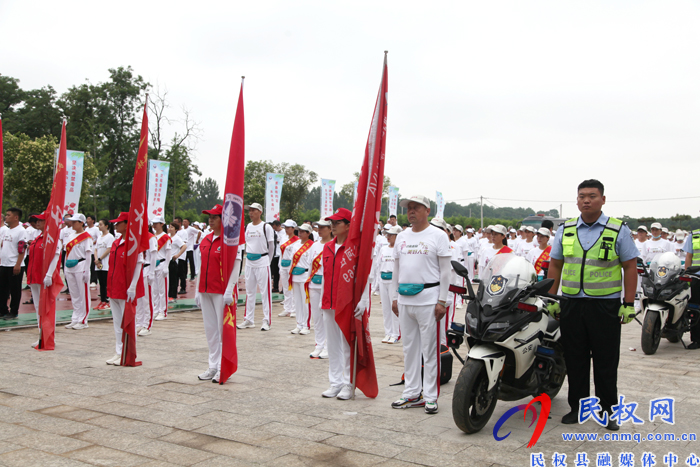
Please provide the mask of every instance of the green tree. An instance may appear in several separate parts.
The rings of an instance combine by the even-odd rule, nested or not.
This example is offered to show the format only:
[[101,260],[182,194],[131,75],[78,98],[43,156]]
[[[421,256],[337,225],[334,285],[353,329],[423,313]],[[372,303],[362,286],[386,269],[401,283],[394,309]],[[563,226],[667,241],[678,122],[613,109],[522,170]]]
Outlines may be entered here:
[[[338,206],[341,207],[345,207],[351,210],[353,206],[354,190],[354,183],[359,182],[360,172],[355,172],[353,181],[343,185],[339,191],[339,195],[348,206]],[[383,183],[382,200],[382,212],[387,211],[388,199],[388,190],[391,185],[391,181],[389,177],[385,175]]]
[[682,229],[682,223],[690,221],[693,217],[689,215],[685,215],[675,214],[677,215],[671,217],[670,220],[678,223],[677,228]]
[[19,80],[15,78],[4,76],[0,74],[0,114],[8,121],[4,123],[4,131],[15,132],[16,130],[15,124],[13,116],[15,109],[23,100],[24,93],[19,86]]
[[276,173],[280,173],[284,174],[284,182],[280,200],[281,211],[280,212],[281,217],[286,218],[296,219],[300,213],[303,201],[306,197],[309,191],[309,187],[317,181],[318,176],[315,172],[307,170],[304,165],[283,163],[278,166]]
[[184,203],[184,209],[194,209],[197,213],[201,213],[202,210],[211,209],[214,205],[222,203],[218,183],[212,178],[207,177],[207,178],[195,182],[193,190],[193,195]]
[[[246,164],[244,175],[244,200],[245,204],[250,204],[256,202],[261,204],[265,204],[266,173],[277,173],[277,166],[271,161],[259,161],[249,160]],[[286,184],[287,180],[285,178],[283,186],[283,193],[286,188]]]

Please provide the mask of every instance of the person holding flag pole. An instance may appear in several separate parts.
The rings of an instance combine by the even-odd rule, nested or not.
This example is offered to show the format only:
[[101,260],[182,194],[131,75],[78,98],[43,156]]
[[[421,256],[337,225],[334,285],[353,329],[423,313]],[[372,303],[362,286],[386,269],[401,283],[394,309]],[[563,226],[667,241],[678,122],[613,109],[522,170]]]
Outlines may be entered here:
[[148,231],[149,245],[148,249],[142,253],[143,259],[143,264],[142,268],[143,274],[143,285],[145,293],[144,297],[138,301],[136,309],[136,334],[140,336],[145,336],[150,335],[154,316],[153,289],[155,273],[155,265],[157,250],[157,241],[154,234]]
[[310,250],[310,254],[313,259],[311,263],[311,269],[308,277],[304,285],[307,305],[314,324],[315,344],[315,349],[309,356],[313,359],[328,359],[328,353],[326,339],[326,334],[323,316],[321,309],[321,300],[323,284],[323,253],[324,245],[332,239],[332,230],[330,221],[320,220],[317,223],[320,240],[314,243]]
[[[165,231],[165,222],[162,216],[157,216],[152,219],[152,224],[155,234],[157,246],[157,252],[151,259],[156,263],[151,266],[155,268],[152,289],[152,301],[155,320],[163,320],[167,318],[167,312],[168,304],[167,300],[168,290],[168,269],[172,256],[173,251],[171,238]],[[138,335],[148,335],[150,332],[143,331]]]

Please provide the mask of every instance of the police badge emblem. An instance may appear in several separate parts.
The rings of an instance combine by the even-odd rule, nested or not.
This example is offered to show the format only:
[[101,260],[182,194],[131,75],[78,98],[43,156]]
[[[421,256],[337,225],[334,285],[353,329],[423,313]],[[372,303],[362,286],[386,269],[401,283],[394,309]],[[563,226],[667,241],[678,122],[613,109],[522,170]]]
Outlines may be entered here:
[[508,282],[508,279],[500,275],[499,275],[492,278],[487,290],[490,295],[494,296],[499,295],[504,291],[506,283]]
[[664,277],[666,276],[668,272],[666,267],[659,267],[657,271],[658,278],[659,277]]

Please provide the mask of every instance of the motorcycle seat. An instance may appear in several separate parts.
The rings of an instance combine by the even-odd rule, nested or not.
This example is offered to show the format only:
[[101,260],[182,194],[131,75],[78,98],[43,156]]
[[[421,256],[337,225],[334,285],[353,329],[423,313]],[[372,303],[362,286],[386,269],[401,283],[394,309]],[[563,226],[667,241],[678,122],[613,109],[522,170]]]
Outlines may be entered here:
[[551,317],[548,317],[547,332],[548,333],[552,333],[556,331],[559,327],[559,321]]

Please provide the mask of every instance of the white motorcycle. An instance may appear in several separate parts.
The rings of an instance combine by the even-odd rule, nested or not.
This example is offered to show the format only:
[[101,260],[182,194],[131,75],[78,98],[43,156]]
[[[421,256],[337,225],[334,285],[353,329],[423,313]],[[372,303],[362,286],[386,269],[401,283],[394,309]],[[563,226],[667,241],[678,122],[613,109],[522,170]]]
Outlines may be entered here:
[[[490,419],[498,400],[511,401],[546,393],[551,399],[557,395],[565,379],[566,371],[560,337],[559,322],[547,314],[546,303],[549,299],[559,300],[564,298],[547,293],[553,282],[551,278],[538,282],[534,267],[526,260],[513,254],[496,255],[484,272],[477,295],[473,291],[470,282],[466,281],[467,289],[451,288],[470,301],[466,313],[466,326],[455,322],[448,332],[448,345],[464,365],[455,384],[452,409],[454,421],[463,432],[472,433],[480,431]],[[467,359],[463,360],[456,351],[464,341],[465,335],[469,348]],[[451,262],[457,274],[466,278],[468,272],[459,262]]]
[[641,301],[643,317],[641,342],[644,353],[648,355],[654,354],[657,350],[662,337],[673,343],[681,342],[686,347],[681,337],[700,321],[698,310],[687,308],[691,293],[689,282],[693,279],[686,275],[700,271],[700,267],[691,267],[683,270],[681,260],[672,251],[656,255],[648,267],[642,261],[638,261],[638,272],[642,277],[642,290]]

